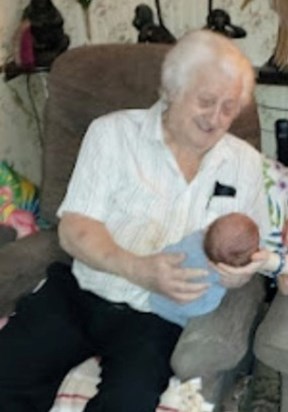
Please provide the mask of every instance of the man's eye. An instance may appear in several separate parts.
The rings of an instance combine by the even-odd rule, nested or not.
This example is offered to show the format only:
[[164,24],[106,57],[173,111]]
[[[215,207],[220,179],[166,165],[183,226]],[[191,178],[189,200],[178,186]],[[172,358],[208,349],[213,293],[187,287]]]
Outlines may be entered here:
[[199,99],[199,105],[203,108],[209,108],[213,106],[214,104],[214,100],[212,99],[205,99],[201,98],[203,99]]
[[225,115],[229,115],[233,114],[236,108],[234,104],[232,105],[227,105],[225,106],[224,104],[223,108],[223,112]]

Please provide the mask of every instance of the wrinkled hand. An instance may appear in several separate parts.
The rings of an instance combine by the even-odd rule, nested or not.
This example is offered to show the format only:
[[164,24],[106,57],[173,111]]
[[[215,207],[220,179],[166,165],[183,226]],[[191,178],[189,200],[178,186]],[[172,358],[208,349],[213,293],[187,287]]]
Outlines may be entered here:
[[[133,282],[151,291],[162,294],[174,300],[179,303],[185,303],[200,297],[207,289],[210,285],[209,283],[205,283],[205,276],[207,275],[207,271],[200,269],[182,268],[181,264],[185,258],[185,254],[167,254],[162,253],[150,256],[139,257],[135,260],[133,270]],[[195,279],[195,283],[191,282]]]
[[[264,260],[256,260],[257,261],[251,260],[253,261],[245,266],[239,267],[235,267],[227,265],[223,263],[218,263],[217,265],[210,263],[219,272],[220,276],[220,281],[221,285],[227,288],[238,288],[243,286],[251,280],[254,274],[264,266]],[[267,258],[262,258],[265,260]]]
[[253,254],[252,259],[256,264],[256,261],[259,265],[259,266],[257,270],[263,270],[272,272],[276,270],[276,269],[279,265],[280,261],[279,259],[279,255],[270,251],[266,249],[261,249]]

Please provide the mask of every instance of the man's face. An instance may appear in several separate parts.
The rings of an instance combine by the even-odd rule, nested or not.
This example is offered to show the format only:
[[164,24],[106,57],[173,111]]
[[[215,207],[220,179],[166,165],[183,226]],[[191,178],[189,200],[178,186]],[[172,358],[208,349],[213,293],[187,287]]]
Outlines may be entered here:
[[168,121],[167,125],[174,141],[191,147],[201,153],[205,152],[215,145],[229,128],[232,122],[238,114],[240,109],[240,97],[242,90],[242,84],[241,79],[227,75],[221,71],[212,68],[207,71],[198,74],[193,82],[187,91],[176,97],[169,106],[167,116]]

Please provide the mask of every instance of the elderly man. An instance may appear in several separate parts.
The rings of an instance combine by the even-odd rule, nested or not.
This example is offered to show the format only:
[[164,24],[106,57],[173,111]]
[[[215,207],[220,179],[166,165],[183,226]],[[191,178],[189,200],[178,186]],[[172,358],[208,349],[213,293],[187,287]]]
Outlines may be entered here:
[[[87,132],[65,197],[58,211],[60,219],[59,232],[61,245],[74,259],[72,270],[57,264],[49,268],[47,282],[35,293],[23,300],[16,315],[0,334],[0,412],[48,411],[63,377],[71,368],[92,355],[101,355],[102,377],[98,395],[89,401],[85,408],[85,412],[153,412],[172,372],[168,362],[181,331],[181,327],[152,313],[149,303],[150,290],[162,294],[180,303],[188,302],[201,296],[209,286],[205,271],[195,268],[181,268],[184,254],[167,254],[160,252],[164,247],[179,240],[194,230],[201,229],[221,215],[231,212],[243,212],[256,221],[263,235],[267,229],[268,217],[263,187],[260,154],[247,143],[227,133],[232,122],[251,97],[254,83],[254,74],[249,62],[232,42],[220,35],[205,30],[187,33],[168,53],[162,66],[161,93],[160,100],[147,110],[126,110],[110,114],[93,121]],[[254,273],[254,267],[251,263],[240,276],[229,276],[229,270],[221,271],[221,281],[224,287],[237,287],[248,281]],[[233,197],[213,196],[216,181],[235,189]],[[197,278],[199,282],[190,282]]]

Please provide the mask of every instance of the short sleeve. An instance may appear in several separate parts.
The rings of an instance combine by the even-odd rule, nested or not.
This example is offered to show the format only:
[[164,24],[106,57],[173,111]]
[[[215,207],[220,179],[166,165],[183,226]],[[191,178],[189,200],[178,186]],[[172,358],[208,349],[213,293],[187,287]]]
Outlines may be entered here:
[[70,212],[79,213],[104,222],[110,207],[112,194],[117,186],[118,166],[119,163],[116,155],[117,149],[115,141],[115,132],[113,129],[113,122],[108,126],[106,117],[93,121],[87,131],[82,143],[73,173],[69,183],[65,197],[57,212],[57,216],[61,217],[64,212]]

